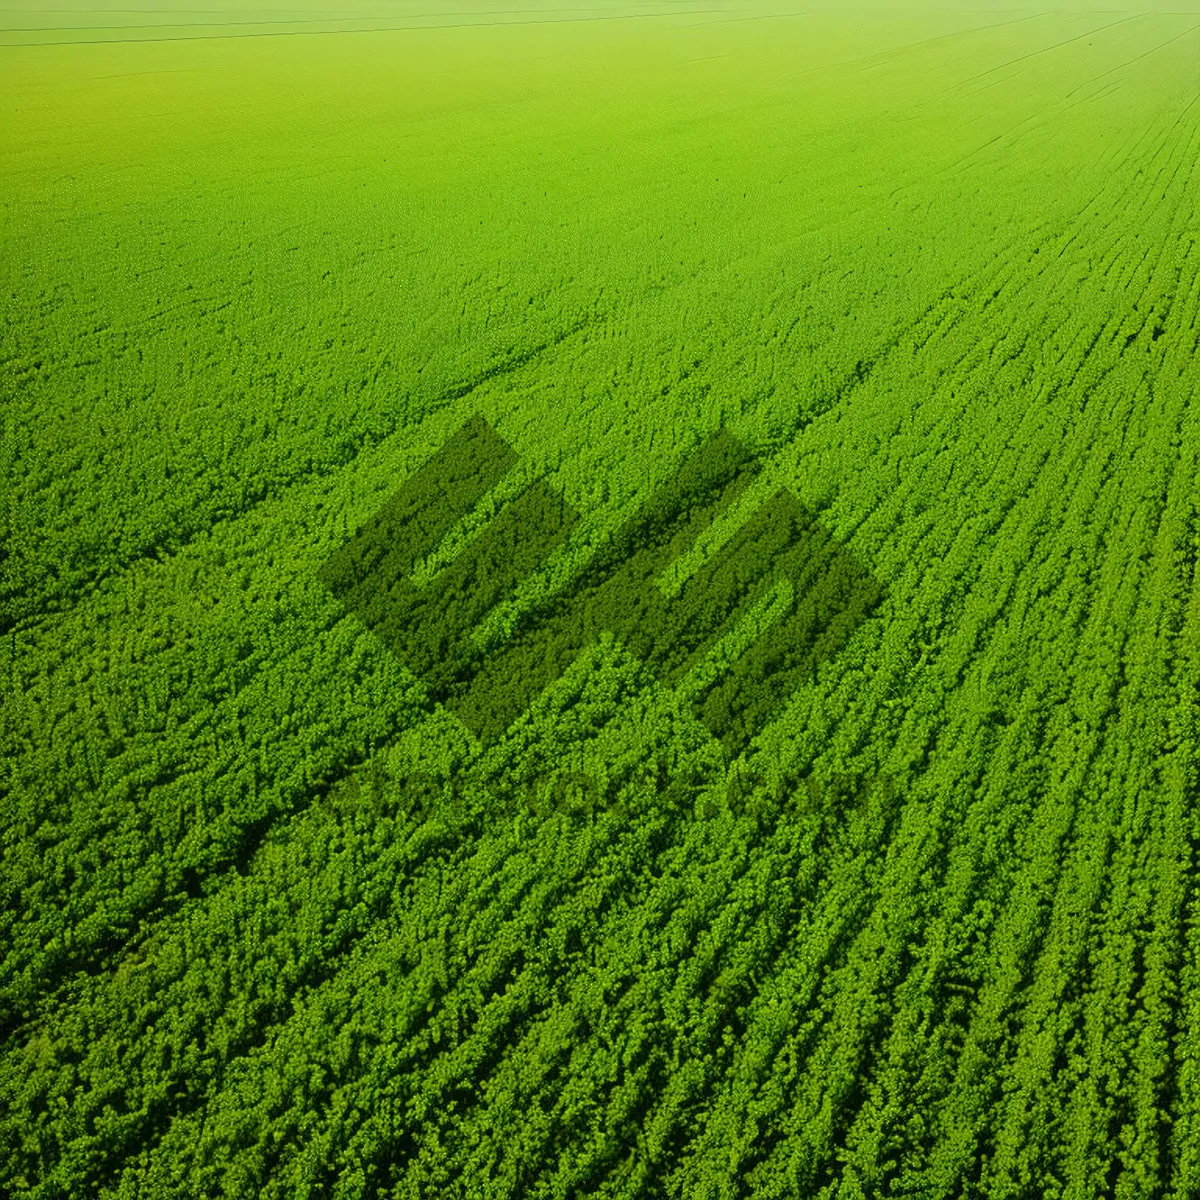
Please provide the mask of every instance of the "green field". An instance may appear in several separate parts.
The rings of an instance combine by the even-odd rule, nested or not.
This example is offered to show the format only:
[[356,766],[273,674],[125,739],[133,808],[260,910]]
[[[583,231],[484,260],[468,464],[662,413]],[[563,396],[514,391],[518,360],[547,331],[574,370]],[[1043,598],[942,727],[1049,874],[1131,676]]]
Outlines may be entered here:
[[[18,1197],[682,1197],[1195,1198],[1200,1185],[1200,10],[791,4],[773,0],[380,0],[311,6],[25,0],[0,13],[0,1194]],[[815,589],[852,617],[813,650],[801,616]]]

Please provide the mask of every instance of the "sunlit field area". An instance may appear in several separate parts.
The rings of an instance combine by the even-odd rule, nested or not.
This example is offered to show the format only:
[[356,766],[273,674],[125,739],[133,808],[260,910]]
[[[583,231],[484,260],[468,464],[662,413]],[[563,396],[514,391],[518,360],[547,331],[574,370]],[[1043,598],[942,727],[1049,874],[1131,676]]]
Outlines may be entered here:
[[15,1197],[533,1198],[1195,1198],[1200,1185],[1200,9],[788,4],[778,0],[370,0],[310,5],[30,0],[0,13],[0,1192]]

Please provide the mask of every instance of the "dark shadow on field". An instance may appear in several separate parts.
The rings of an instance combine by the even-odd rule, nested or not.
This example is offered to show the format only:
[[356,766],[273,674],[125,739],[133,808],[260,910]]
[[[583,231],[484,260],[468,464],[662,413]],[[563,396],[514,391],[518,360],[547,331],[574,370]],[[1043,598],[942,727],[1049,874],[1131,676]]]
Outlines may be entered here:
[[733,757],[738,755],[820,665],[839,650],[882,597],[882,585],[784,488],[763,504],[729,542],[684,583],[677,598],[664,597],[654,581],[744,491],[761,467],[739,441],[723,429],[710,436],[610,539],[569,585],[539,602],[519,619],[508,641],[484,653],[470,634],[496,604],[505,599],[563,543],[580,516],[542,480],[532,483],[469,541],[456,558],[423,587],[409,580],[414,568],[516,463],[516,452],[477,415],[456,432],[320,570],[320,581],[423,681],[431,697],[453,711],[485,745],[494,743],[603,631],[611,633],[664,684],[672,687],[785,575],[793,584],[792,600],[750,647],[693,699],[693,712]]

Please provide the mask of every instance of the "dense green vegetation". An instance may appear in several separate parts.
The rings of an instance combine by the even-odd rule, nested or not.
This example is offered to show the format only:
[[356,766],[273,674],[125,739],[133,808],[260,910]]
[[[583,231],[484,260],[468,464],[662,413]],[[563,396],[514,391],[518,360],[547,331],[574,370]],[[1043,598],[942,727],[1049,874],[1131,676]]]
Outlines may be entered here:
[[147,0],[142,11],[5,10],[0,48],[6,110],[0,133],[0,1193],[32,1197],[332,1196],[1192,1197],[1200,1194],[1200,423],[1200,16],[1169,10],[792,9],[751,0],[633,7],[460,3],[444,21],[415,3],[200,13]]

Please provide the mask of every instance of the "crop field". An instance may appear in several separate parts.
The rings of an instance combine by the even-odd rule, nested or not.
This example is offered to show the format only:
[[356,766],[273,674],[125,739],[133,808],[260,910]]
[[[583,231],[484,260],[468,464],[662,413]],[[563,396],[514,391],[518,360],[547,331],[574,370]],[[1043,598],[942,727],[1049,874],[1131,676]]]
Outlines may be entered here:
[[0,1195],[38,1199],[683,1197],[1189,1200],[1200,1190],[1200,9],[788,3],[778,0],[366,0],[361,4],[17,0],[0,25]]

